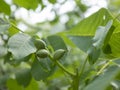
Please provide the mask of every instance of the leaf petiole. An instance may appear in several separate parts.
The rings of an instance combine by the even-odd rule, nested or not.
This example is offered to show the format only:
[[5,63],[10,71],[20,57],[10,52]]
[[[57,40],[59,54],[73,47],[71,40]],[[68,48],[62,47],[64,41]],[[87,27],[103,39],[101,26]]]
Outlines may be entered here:
[[67,70],[58,60],[54,60],[50,54],[49,57],[49,58],[60,68],[65,72],[70,75],[73,76],[75,76],[75,73],[73,73]]

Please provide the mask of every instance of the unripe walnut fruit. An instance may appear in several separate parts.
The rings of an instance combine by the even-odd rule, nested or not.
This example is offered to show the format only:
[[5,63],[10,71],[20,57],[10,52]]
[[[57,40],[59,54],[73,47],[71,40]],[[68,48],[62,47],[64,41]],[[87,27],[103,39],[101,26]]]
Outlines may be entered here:
[[40,39],[36,39],[35,41],[35,45],[37,49],[45,49],[46,45],[44,41]]
[[38,50],[36,54],[39,58],[45,58],[49,56],[49,52],[45,49],[40,49],[42,50]]
[[53,58],[54,60],[58,60],[62,58],[64,56],[65,52],[65,50],[61,49],[59,49],[55,51]]

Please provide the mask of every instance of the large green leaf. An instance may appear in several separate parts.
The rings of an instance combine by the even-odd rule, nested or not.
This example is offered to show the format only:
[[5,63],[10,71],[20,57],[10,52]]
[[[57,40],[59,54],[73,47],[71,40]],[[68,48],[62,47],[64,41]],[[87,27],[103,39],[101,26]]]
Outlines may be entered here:
[[[111,37],[111,33],[110,32],[107,38],[106,37],[104,44],[105,42],[105,47],[103,47],[104,51],[107,55],[107,53],[109,54],[110,52],[112,56],[113,55],[115,57],[120,57],[120,41],[119,43],[120,37],[120,23],[111,16],[111,14],[105,9],[103,8],[101,9],[97,12],[87,18],[83,20],[70,30],[67,32],[65,32],[67,36],[70,35],[70,38],[79,48],[80,46],[83,51],[83,48],[88,48],[88,47],[90,40],[88,37],[92,37],[94,36],[96,31],[99,25],[100,26],[105,26],[109,20],[113,20],[112,29],[114,29],[114,31]],[[82,37],[81,39],[79,38],[79,39],[76,40],[76,38],[75,36],[80,37]],[[82,39],[82,38],[84,37],[85,41],[84,43]],[[112,49],[108,52],[106,50],[108,49]],[[79,43],[75,43],[77,42],[77,40],[78,40]],[[87,40],[88,42],[88,43],[86,42]],[[71,37],[72,36],[73,36],[75,37]],[[87,43],[88,45],[85,44]],[[99,35],[101,35],[100,33]],[[112,30],[111,31],[112,33]],[[98,38],[98,35],[97,36]],[[83,46],[85,47],[82,47]]]
[[[90,35],[89,37],[89,35],[85,36],[80,36],[76,35],[78,36],[74,35],[70,35],[68,36],[70,40],[72,40],[73,43],[76,43],[74,44],[82,50],[86,52],[91,46],[93,42],[93,46],[95,46],[96,48],[96,44],[98,48],[99,47],[101,47],[101,43],[103,47],[104,42],[106,39],[108,33],[109,33],[109,30],[112,24],[112,21],[109,22],[108,23],[105,27],[103,26],[99,26],[94,37]],[[110,31],[110,32],[114,32],[112,31]],[[93,41],[92,39],[93,37]]]
[[35,10],[37,8],[39,1],[37,0],[13,0],[13,2],[17,5],[21,7],[23,7],[27,9],[31,9]]
[[[104,46],[104,41],[106,44],[105,40],[109,32],[113,32],[113,30],[111,29],[110,29],[112,25],[112,20],[110,20],[105,27],[103,26],[99,26],[96,32],[94,37],[93,38],[93,46],[97,48],[100,48]],[[111,35],[110,36],[113,34],[111,33],[110,33]],[[109,36],[109,38],[110,38],[110,37]],[[112,31],[111,31],[111,30],[112,30]]]
[[[92,37],[95,33],[99,25],[100,26],[105,26],[108,22],[109,20],[113,19],[113,18],[109,12],[107,11],[109,10],[107,10],[103,8],[101,9],[97,12],[93,14],[87,18],[86,18],[81,21],[75,26],[66,33],[71,35],[86,36],[91,36],[92,34]],[[118,24],[119,26],[119,22],[116,20],[114,20],[113,24],[116,28],[117,26]]]
[[4,0],[0,0],[0,12],[2,12],[8,15],[10,15],[11,12],[10,7]]
[[105,73],[104,71],[104,74],[103,74],[96,78],[96,79],[83,89],[84,90],[104,90],[109,86],[111,81],[115,78],[120,71],[120,68],[116,66],[112,66],[109,68],[108,69]]
[[25,87],[28,86],[32,78],[31,74],[30,69],[23,69],[19,71],[16,73],[16,79],[18,83],[19,84]]
[[70,40],[72,40],[73,43],[83,51],[85,51],[86,52],[90,47],[92,43],[92,36],[79,36],[72,35],[68,36]]
[[63,39],[59,36],[55,35],[54,35],[47,37],[47,38],[50,44],[53,48],[54,50],[61,49],[67,50],[67,48],[66,44],[65,44]]
[[9,39],[8,44],[9,49],[8,49],[13,55],[15,59],[20,59],[25,57],[31,54],[32,52],[33,54],[36,50],[36,47],[35,47],[31,38],[29,35],[21,33],[17,33],[19,34],[16,34]]
[[0,33],[4,33],[7,29],[8,31],[8,29],[10,26],[10,24],[9,23],[4,21],[4,20],[0,18]]
[[41,57],[40,61],[38,58],[35,58],[35,59],[32,66],[31,71],[32,75],[35,79],[36,80],[43,80],[47,78],[49,76],[54,72],[54,67],[55,69],[54,64],[55,63],[52,63],[48,58],[42,59]]

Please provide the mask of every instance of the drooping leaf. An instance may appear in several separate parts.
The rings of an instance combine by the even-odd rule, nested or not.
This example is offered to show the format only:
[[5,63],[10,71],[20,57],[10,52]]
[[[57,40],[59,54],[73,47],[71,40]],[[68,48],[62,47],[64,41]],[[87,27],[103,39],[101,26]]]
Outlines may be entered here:
[[0,12],[4,13],[5,14],[10,15],[11,12],[10,7],[4,0],[0,0]]
[[[106,25],[105,27],[101,26],[99,26],[94,37],[93,38],[93,46],[97,48],[100,48],[104,46],[104,43],[106,43],[105,40],[107,37],[108,33],[111,32],[110,34],[112,34],[110,35],[109,34],[108,42],[109,40],[111,35],[112,35],[113,32],[112,28],[110,31],[111,25],[112,27],[112,22],[114,21],[110,20]],[[111,31],[111,30],[112,30],[112,31]]]
[[31,9],[35,10],[37,7],[39,2],[37,1],[39,0],[13,0],[13,2],[17,5],[21,7],[23,7],[27,9]]
[[83,89],[84,90],[106,90],[106,89],[110,84],[110,83],[117,75],[120,71],[120,68],[116,66],[110,66],[112,67],[108,68],[108,70],[103,74],[96,78],[96,79]]
[[[110,36],[112,35],[113,31],[114,30],[110,29],[112,25],[112,21],[110,20],[107,24],[107,25],[103,27],[104,26],[99,26],[97,30],[95,35],[92,40],[93,40],[93,42],[91,46],[88,50],[87,53],[88,53],[89,61],[90,64],[94,64],[97,60],[99,57],[103,47],[107,45],[109,43],[106,43],[106,37],[107,39],[108,40],[110,40]],[[110,41],[107,41],[108,42]]]
[[49,76],[54,72],[54,67],[55,69],[54,65],[55,64],[51,62],[48,58],[42,59],[42,57],[39,61],[38,58],[35,58],[35,59],[32,66],[31,71],[32,75],[35,79],[36,80],[43,80],[47,78]]
[[5,31],[9,29],[10,25],[9,23],[0,18],[0,33],[4,33]]
[[67,49],[66,45],[61,37],[56,35],[54,35],[47,37],[47,38],[50,44],[53,48],[54,50],[61,49],[67,50]]
[[28,86],[32,78],[31,74],[30,69],[23,69],[19,71],[16,73],[16,79],[18,83],[19,84],[25,87]]
[[36,47],[35,47],[31,38],[29,35],[21,33],[17,33],[19,34],[16,34],[9,39],[8,44],[9,50],[13,55],[15,59],[20,59],[25,57],[31,54],[32,52],[33,54],[36,50]]

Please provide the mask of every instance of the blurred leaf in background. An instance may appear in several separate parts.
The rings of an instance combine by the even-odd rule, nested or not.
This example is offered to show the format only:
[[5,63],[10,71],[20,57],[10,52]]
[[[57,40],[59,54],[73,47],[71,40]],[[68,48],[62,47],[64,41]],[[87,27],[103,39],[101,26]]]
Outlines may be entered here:
[[0,12],[2,13],[6,13],[4,14],[10,15],[11,14],[11,10],[9,5],[3,0],[0,0]]

